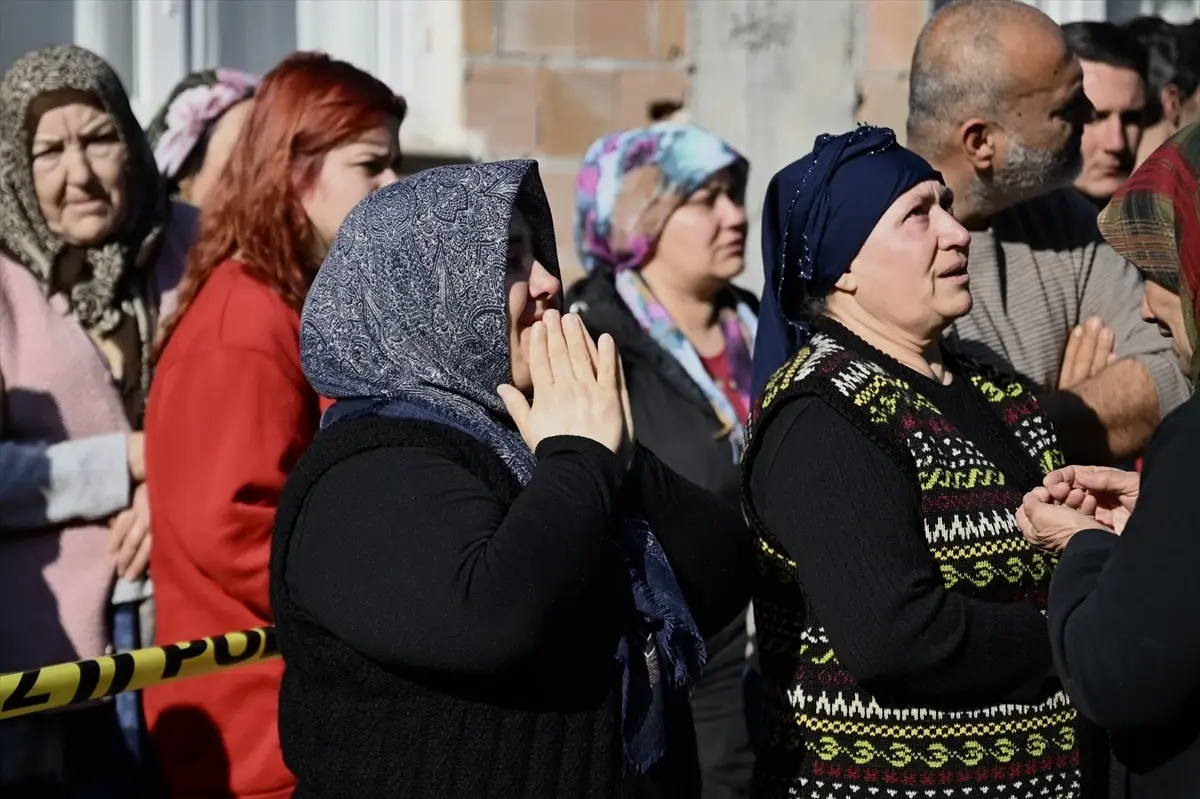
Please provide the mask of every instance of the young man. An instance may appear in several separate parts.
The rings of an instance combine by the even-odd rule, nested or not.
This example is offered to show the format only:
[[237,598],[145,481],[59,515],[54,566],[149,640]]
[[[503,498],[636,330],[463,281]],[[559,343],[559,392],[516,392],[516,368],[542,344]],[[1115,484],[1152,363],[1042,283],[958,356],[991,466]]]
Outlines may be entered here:
[[1175,25],[1157,17],[1141,17],[1125,23],[1124,29],[1139,40],[1148,53],[1147,94],[1145,129],[1137,157],[1138,164],[1183,126],[1200,120],[1200,23],[1194,22],[1188,25]]
[[1083,71],[1083,90],[1094,109],[1092,119],[1085,124],[1082,140],[1083,167],[1074,182],[1076,189],[1095,204],[1098,209],[1103,208],[1132,172],[1142,137],[1146,108],[1146,80],[1148,57],[1146,50],[1132,34],[1110,22],[1074,22],[1062,27],[1068,45],[1079,60]]

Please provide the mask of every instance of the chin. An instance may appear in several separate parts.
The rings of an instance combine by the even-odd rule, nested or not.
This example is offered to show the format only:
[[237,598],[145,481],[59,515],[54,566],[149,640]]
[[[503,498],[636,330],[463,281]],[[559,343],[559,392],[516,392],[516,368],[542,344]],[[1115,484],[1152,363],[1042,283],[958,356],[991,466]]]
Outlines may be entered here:
[[80,247],[91,247],[106,241],[114,231],[115,227],[113,216],[107,215],[102,217],[88,217],[73,221],[63,226],[61,238],[71,246]]

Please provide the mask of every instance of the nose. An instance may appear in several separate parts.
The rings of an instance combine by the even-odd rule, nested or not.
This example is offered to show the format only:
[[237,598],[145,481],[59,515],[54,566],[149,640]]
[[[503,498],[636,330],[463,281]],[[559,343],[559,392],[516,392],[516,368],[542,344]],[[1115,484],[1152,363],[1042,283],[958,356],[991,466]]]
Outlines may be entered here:
[[529,288],[531,298],[537,300],[544,300],[557,297],[561,289],[561,282],[539,261],[535,260],[530,273]]
[[380,173],[377,177],[377,189],[387,186],[399,180],[399,176],[397,172],[394,168],[390,167]]
[[69,185],[80,186],[85,186],[89,184],[93,172],[91,165],[84,148],[76,146],[67,146],[63,153],[66,180]]
[[1124,129],[1119,114],[1109,114],[1106,118],[1096,123],[1101,144],[1105,151],[1111,153],[1120,153],[1126,150],[1126,145]]
[[747,215],[744,206],[726,194],[723,194],[719,199],[719,206],[722,220],[726,226],[733,228],[743,228],[747,226]]
[[937,213],[942,221],[942,230],[939,237],[944,249],[967,249],[971,241],[971,234],[952,214],[943,209],[938,209]]

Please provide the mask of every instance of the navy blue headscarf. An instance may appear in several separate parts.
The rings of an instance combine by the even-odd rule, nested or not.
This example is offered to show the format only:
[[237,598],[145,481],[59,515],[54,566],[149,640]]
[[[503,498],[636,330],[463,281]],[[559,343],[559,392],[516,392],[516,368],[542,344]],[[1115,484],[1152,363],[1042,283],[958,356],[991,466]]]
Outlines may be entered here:
[[863,125],[838,137],[827,133],[816,138],[812,152],[778,172],[769,183],[764,203],[762,240],[765,281],[755,346],[752,390],[755,400],[760,397],[769,377],[805,343],[811,331],[801,315],[806,298],[826,296],[853,261],[880,218],[897,198],[921,182],[943,179],[923,158],[899,145],[892,129]]

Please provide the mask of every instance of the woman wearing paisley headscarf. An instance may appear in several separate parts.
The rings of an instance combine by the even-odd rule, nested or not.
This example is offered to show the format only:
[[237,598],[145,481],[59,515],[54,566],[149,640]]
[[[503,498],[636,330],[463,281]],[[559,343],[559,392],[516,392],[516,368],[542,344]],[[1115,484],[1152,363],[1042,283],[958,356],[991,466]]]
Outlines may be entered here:
[[1043,605],[1052,563],[1023,540],[1012,515],[1023,495],[1062,461],[1055,435],[1027,387],[943,351],[942,332],[972,308],[966,259],[971,236],[951,214],[952,195],[927,161],[898,145],[892,130],[863,125],[850,133],[820,136],[811,153],[780,171],[769,184],[764,204],[763,243],[766,283],[755,354],[756,406],[745,457],[744,509],[758,537],[760,562],[753,596],[766,700],[766,743],[758,752],[754,796],[820,799],[837,796],[989,797],[1084,797],[1079,720],[1054,677]]
[[[1168,415],[1149,441],[1141,474],[1103,467],[1071,466],[1053,473],[1025,501],[1017,517],[1029,542],[1062,555],[1050,587],[1048,610],[1055,661],[1067,691],[1084,716],[1109,730],[1114,753],[1126,768],[1129,799],[1182,799],[1195,796],[1200,780],[1200,724],[1196,723],[1200,694],[1200,594],[1197,589],[1196,564],[1200,562],[1200,537],[1197,533],[1195,487],[1200,449],[1200,393]],[[1200,206],[1200,125],[1183,128],[1147,158],[1112,199],[1098,219],[1101,233],[1114,249],[1138,267],[1145,276],[1142,316],[1171,338],[1185,372],[1195,381],[1200,377]]]
[[552,221],[534,161],[450,166],[423,172],[368,197],[347,218],[306,302],[300,329],[303,367],[315,390],[337,400],[322,418],[322,430],[295,468],[279,507],[272,556],[272,601],[285,667],[280,702],[280,741],[305,797],[542,797],[697,797],[699,784],[687,693],[704,663],[703,635],[725,626],[744,604],[750,544],[739,512],[675,474],[635,441],[615,348],[607,334],[593,344],[578,316],[558,313],[561,299]]
[[[587,277],[573,286],[566,299],[570,308],[581,315],[594,335],[610,333],[622,355],[635,423],[640,439],[672,469],[739,506],[739,465],[750,402],[750,370],[758,301],[729,282],[742,272],[747,221],[742,203],[749,168],[745,159],[717,137],[690,125],[662,123],[602,137],[589,148],[577,180],[576,243]],[[754,763],[742,698],[748,640],[744,617],[707,641],[710,659],[693,699],[705,799],[746,796]]]
[[[8,610],[0,616],[0,671],[6,672],[101,655],[110,644],[109,598],[122,602],[142,597],[150,544],[150,520],[141,463],[140,430],[151,372],[150,347],[160,318],[171,310],[194,225],[194,211],[169,204],[147,143],[116,74],[101,57],[75,46],[52,46],[28,54],[12,64],[0,84],[0,374],[3,441],[23,450],[26,468],[3,472],[4,493],[24,507],[6,506],[6,526],[25,525],[29,533],[0,537],[0,601]],[[5,723],[0,734],[0,795],[18,795],[22,779],[39,796],[88,784],[100,787],[124,764],[112,701]],[[121,796],[130,787],[112,785]]]
[[237,69],[219,67],[190,74],[176,85],[147,128],[147,135],[159,169],[166,181],[169,194],[198,207],[203,207],[214,189],[249,114],[251,99],[259,80],[257,76]]

